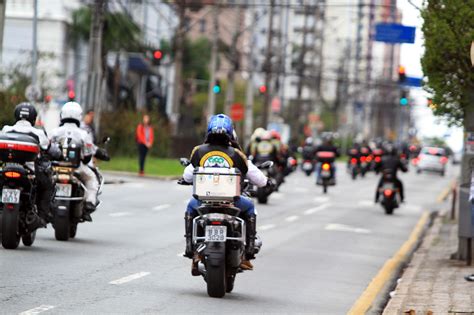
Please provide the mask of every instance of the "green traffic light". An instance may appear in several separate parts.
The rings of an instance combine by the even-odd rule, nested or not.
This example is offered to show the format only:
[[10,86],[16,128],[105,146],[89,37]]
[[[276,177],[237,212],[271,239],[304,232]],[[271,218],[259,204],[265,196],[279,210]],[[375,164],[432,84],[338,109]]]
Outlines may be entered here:
[[216,94],[220,93],[221,89],[222,88],[218,85],[214,85],[213,89],[213,93]]
[[400,105],[404,106],[408,105],[408,99],[406,98],[401,98],[400,101]]

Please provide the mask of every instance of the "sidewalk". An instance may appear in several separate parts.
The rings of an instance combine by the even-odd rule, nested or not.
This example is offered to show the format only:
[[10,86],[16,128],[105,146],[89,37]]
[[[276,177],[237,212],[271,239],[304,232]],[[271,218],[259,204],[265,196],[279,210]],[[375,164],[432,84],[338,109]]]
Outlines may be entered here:
[[405,270],[397,287],[383,313],[384,314],[474,314],[474,282],[465,281],[464,276],[474,273],[474,267],[467,267],[465,262],[461,261],[450,260],[450,255],[457,250],[457,222],[448,221],[444,216],[440,216],[435,219],[433,226],[429,230],[419,249],[415,252],[411,261]]

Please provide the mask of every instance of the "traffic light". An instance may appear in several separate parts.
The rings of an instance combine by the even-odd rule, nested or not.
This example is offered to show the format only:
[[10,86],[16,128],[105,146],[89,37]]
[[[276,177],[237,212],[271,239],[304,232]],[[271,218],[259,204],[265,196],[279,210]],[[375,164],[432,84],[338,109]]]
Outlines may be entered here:
[[403,90],[401,90],[400,98],[399,102],[401,106],[405,106],[408,105],[407,91]]
[[154,66],[160,65],[161,61],[163,57],[163,52],[160,50],[154,50],[152,56],[152,62]]
[[68,100],[70,101],[74,101],[75,99],[75,91],[71,89],[71,90],[68,91]]
[[259,91],[261,94],[265,94],[267,92],[267,88],[266,85],[262,85],[259,87]]
[[221,87],[220,80],[216,80],[214,85],[213,88],[213,93],[215,94],[219,94],[221,91]]
[[400,82],[398,83],[404,83],[406,79],[406,74],[405,67],[403,66],[399,66],[398,71],[399,77],[398,81]]

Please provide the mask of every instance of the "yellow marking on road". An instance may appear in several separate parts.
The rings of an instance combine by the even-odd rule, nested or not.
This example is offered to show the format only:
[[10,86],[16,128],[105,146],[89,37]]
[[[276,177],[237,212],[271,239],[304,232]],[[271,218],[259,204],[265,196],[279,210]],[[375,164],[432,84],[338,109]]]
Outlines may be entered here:
[[430,215],[428,211],[425,211],[422,215],[412,232],[408,240],[404,243],[393,257],[386,261],[382,268],[372,280],[366,289],[352,307],[348,313],[351,315],[358,315],[365,314],[373,304],[378,295],[392,276],[393,274],[408,256],[416,244],[422,233],[424,227],[428,221]]
[[454,178],[447,187],[439,194],[437,199],[437,203],[441,203],[445,201],[448,198],[449,194],[452,192],[453,188],[454,184],[455,186],[456,181]]

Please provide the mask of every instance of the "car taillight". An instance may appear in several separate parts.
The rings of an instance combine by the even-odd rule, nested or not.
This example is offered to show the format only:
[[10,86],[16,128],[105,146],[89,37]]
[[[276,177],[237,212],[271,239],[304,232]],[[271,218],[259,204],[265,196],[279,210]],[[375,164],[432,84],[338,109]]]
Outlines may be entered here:
[[381,163],[381,157],[377,156],[375,158],[375,162],[379,163],[380,161]]
[[8,178],[20,178],[21,176],[22,175],[18,172],[12,171],[8,171],[4,173],[4,176]]
[[387,190],[383,190],[385,191],[383,192],[386,197],[390,197],[393,193],[394,192],[390,189],[385,189]]
[[448,162],[448,158],[443,156],[443,157],[440,158],[440,161],[443,165],[444,164]]
[[357,159],[356,158],[352,158],[351,160],[351,164],[356,164],[357,163]]
[[322,168],[325,172],[326,171],[330,170],[330,164],[326,163],[325,162],[322,166]]

